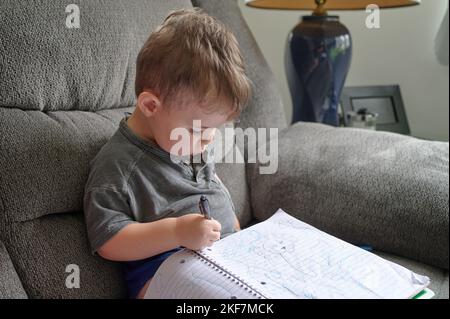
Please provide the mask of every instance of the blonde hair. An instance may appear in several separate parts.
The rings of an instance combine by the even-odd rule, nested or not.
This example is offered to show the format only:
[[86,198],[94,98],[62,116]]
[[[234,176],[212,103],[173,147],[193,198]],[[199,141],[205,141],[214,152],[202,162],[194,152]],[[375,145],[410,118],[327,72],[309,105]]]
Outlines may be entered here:
[[171,12],[164,21],[150,36],[141,50],[137,58],[135,92],[137,96],[145,90],[150,90],[159,95],[160,99],[168,106],[188,100],[203,103],[211,102],[215,99],[226,102],[232,105],[232,109],[223,111],[232,112],[232,117],[238,116],[250,99],[251,91],[251,81],[246,77],[244,64],[237,40],[228,28],[216,19],[198,9],[185,9]]

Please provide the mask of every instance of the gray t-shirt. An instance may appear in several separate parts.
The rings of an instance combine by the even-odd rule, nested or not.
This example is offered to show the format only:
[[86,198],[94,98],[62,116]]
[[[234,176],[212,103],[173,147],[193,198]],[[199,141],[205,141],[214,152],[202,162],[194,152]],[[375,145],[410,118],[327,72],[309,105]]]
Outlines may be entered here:
[[[214,163],[209,160],[191,164],[182,157],[176,157],[174,162],[169,154],[155,143],[145,141],[136,135],[128,126],[126,122],[129,116],[125,116],[120,123],[119,128],[91,162],[90,173],[85,187],[84,200],[84,211],[88,235],[93,253],[97,250],[114,235],[126,225],[137,222],[150,222],[169,217],[177,217],[190,213],[199,213],[198,203],[201,195],[206,195],[209,201],[212,217],[221,223],[222,229],[221,234],[222,238],[236,231],[234,227],[235,219],[235,209],[229,193],[215,172]],[[206,155],[211,157],[211,150],[207,150]]]

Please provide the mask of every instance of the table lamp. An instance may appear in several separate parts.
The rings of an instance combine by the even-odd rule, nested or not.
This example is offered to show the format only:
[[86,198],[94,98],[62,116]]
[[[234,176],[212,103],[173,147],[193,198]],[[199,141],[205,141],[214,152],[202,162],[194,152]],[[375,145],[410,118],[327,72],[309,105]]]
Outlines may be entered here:
[[355,10],[366,9],[370,4],[375,4],[380,8],[393,8],[420,4],[420,0],[246,0],[246,5],[257,8],[272,9],[303,10],[313,10],[312,15],[302,16],[301,22],[295,26],[288,36],[285,52],[285,68],[293,104],[293,114],[292,123],[299,121],[312,122],[318,122],[335,126],[339,126],[340,122],[339,113],[339,100],[350,65],[352,54],[352,42],[349,30],[339,22],[339,17],[334,15],[328,15],[326,10]]

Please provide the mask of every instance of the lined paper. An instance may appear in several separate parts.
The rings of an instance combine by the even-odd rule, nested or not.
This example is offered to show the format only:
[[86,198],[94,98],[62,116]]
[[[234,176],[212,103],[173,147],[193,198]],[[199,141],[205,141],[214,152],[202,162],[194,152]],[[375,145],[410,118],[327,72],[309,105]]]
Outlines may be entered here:
[[255,299],[260,295],[256,295],[244,285],[233,278],[207,261],[202,259],[194,252],[187,250],[182,250],[173,254],[166,260],[162,264],[153,278],[144,297],[146,299],[182,299],[186,298],[191,299]]
[[429,284],[429,277],[418,275],[399,265],[395,264],[358,247],[352,245],[325,233],[291,216],[280,209],[268,220],[229,236],[201,252],[206,258],[213,260],[231,272],[236,274],[268,298],[410,298],[419,292]]
[[302,298],[313,299],[318,298],[333,299],[376,298],[403,299],[413,297],[429,284],[429,278],[416,274],[405,268],[327,234],[293,217],[279,209],[274,215],[265,221],[228,236],[210,247],[198,252],[182,250],[170,256],[160,267],[151,282],[145,298],[234,298],[238,299],[257,298]]

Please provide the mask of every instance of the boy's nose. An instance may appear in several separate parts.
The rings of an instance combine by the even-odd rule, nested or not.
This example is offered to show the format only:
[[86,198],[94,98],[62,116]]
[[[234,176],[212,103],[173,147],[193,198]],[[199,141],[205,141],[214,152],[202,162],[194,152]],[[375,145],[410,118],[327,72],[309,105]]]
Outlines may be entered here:
[[201,143],[204,144],[208,144],[212,142],[214,138],[216,131],[216,129],[209,129],[202,134]]
[[210,144],[213,140],[213,137],[212,137],[208,139],[202,139],[201,143],[202,145],[206,145]]

